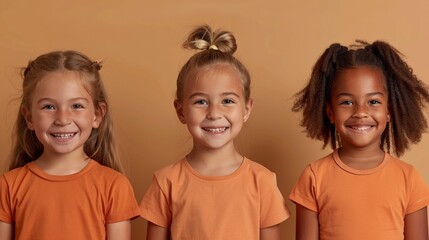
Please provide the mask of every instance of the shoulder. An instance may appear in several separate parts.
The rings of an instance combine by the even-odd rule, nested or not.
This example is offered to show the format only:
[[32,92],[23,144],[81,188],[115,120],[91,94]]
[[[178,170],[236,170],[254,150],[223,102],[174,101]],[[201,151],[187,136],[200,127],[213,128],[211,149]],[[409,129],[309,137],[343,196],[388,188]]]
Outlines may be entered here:
[[155,170],[155,175],[164,175],[168,174],[175,173],[181,170],[183,166],[182,166],[186,160],[187,159],[182,159],[178,161],[176,161],[176,162],[163,167],[160,169],[156,171]]
[[406,169],[413,169],[414,167],[410,164],[402,160],[387,153],[386,152],[387,157],[391,163],[401,168]]
[[181,178],[186,167],[185,163],[186,159],[182,159],[172,164],[166,166],[154,172],[154,178],[158,180],[159,181],[176,181]]
[[91,164],[92,172],[96,174],[98,174],[102,176],[115,177],[122,175],[123,174],[109,167],[102,165],[96,161],[94,160],[89,164]]
[[333,153],[329,153],[329,154],[321,158],[310,163],[309,166],[312,169],[318,169],[325,168],[330,166],[335,165],[335,161],[333,157]]
[[315,183],[315,179],[324,178],[325,176],[329,176],[334,170],[334,169],[338,167],[336,166],[335,161],[333,157],[333,153],[331,153],[319,159],[318,159],[311,162],[303,169],[300,175],[299,179],[297,183],[303,182],[308,183],[314,184]]
[[97,179],[97,182],[108,184],[113,184],[118,183],[125,184],[129,184],[128,178],[123,174],[109,167],[102,165],[96,161],[92,161],[91,165],[92,164],[90,173],[92,177]]
[[245,162],[245,164],[248,164],[249,171],[256,175],[271,176],[275,175],[275,173],[270,170],[266,167],[259,163],[251,160],[250,159],[246,159]]
[[273,186],[277,184],[276,175],[276,174],[261,164],[248,159],[244,163],[248,165],[243,167],[248,170],[244,172],[248,175],[244,177],[247,179],[252,179],[251,181],[260,186],[273,185]]
[[401,172],[405,175],[403,176],[408,176],[416,174],[418,174],[416,168],[410,164],[393,156],[390,155],[390,154],[386,154],[389,159],[389,165],[396,170]]
[[17,180],[21,179],[28,175],[29,171],[30,172],[28,167],[26,164],[25,166],[13,169],[3,174],[1,180],[3,182],[13,183],[14,182]]
[[313,175],[318,175],[336,167],[335,161],[333,157],[333,153],[331,153],[319,159],[318,159],[311,162],[306,166],[303,172],[303,174],[305,173]]

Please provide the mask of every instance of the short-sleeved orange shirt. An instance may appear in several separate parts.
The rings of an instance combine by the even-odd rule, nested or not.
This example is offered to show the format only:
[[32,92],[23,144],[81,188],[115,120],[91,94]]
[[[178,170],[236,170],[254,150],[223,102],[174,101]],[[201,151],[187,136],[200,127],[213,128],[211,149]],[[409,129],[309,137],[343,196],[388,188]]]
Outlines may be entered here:
[[358,170],[350,168],[339,159],[338,152],[334,151],[333,153],[312,163],[305,169],[289,197],[292,201],[305,207],[319,214],[319,235],[321,240],[363,240],[375,240],[384,239],[395,240],[404,238],[404,221],[405,215],[421,209],[429,204],[429,190],[423,179],[412,166],[391,156],[386,153],[383,162],[375,168],[367,170]]
[[107,167],[101,165],[95,161],[90,161],[86,167],[78,173],[65,176],[54,176],[45,173],[33,162],[4,174],[0,180],[0,221],[15,225],[15,239],[41,239],[45,240],[54,239],[87,240],[105,239],[105,225],[130,219],[140,215],[139,207],[135,198],[133,190],[129,182],[125,176]]
[[147,191],[141,203],[142,217],[159,226],[170,229],[172,238],[181,240],[194,239],[227,240],[248,240],[259,239],[260,229],[272,226],[281,223],[290,215],[284,200],[277,186],[275,174],[259,164],[245,158],[239,169],[229,176],[213,177],[201,176],[190,166],[186,159],[182,160],[155,173],[152,184]]

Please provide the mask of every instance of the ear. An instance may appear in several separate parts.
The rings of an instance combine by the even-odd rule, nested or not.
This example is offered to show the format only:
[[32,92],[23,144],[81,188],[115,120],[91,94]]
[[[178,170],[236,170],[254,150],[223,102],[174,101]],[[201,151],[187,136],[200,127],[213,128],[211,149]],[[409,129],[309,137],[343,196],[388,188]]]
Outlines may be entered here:
[[28,108],[24,106],[22,107],[21,108],[21,113],[23,116],[26,122],[28,128],[33,131],[34,129],[32,119],[30,108],[29,110]]
[[177,100],[175,100],[174,103],[174,107],[176,111],[176,113],[179,119],[182,124],[186,124],[186,120],[183,113],[183,107],[181,103]]
[[93,122],[92,127],[94,128],[98,128],[100,124],[104,118],[105,114],[107,111],[107,104],[105,102],[101,102],[98,104],[98,108],[95,109],[95,113]]
[[391,116],[389,111],[387,114],[387,122],[390,122],[391,120]]
[[253,102],[254,102],[252,98],[249,98],[245,104],[245,114],[243,118],[243,122],[246,122],[250,116],[250,114],[253,108]]
[[327,104],[326,108],[326,112],[329,118],[331,123],[333,124],[334,122],[334,115],[332,110],[332,106],[329,104]]

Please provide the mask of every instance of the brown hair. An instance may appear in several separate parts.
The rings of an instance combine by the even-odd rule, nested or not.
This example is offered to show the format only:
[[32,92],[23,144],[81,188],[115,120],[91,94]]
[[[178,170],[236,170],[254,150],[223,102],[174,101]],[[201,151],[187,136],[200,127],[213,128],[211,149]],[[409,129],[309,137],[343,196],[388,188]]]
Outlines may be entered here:
[[237,59],[233,55],[237,48],[236,40],[231,32],[218,30],[216,31],[212,31],[211,27],[207,25],[197,27],[197,28],[189,34],[187,40],[183,43],[183,47],[187,49],[200,50],[200,51],[192,56],[184,65],[178,75],[176,97],[179,102],[182,101],[182,97],[184,84],[189,75],[193,70],[204,67],[221,63],[231,64],[238,72],[240,76],[243,86],[246,103],[250,96],[250,85],[251,81],[250,76],[245,66]]
[[[110,112],[108,106],[107,95],[99,73],[102,65],[97,61],[93,61],[83,54],[75,51],[56,51],[41,55],[34,60],[30,61],[26,67],[22,69],[22,74],[23,82],[20,109],[26,108],[30,110],[33,93],[38,83],[46,74],[57,71],[75,71],[80,73],[87,89],[91,96],[95,106],[96,111],[102,111],[100,108],[100,103],[104,103],[106,107],[101,123],[97,129],[93,128],[90,136],[84,145],[84,150],[87,155],[101,164],[122,172],[122,167],[119,160],[113,134],[113,126]],[[36,137],[35,133],[28,128],[23,114],[19,111],[14,128],[14,139],[11,156],[10,170],[19,167],[23,166],[27,163],[35,160],[40,157],[43,151],[43,146]]]
[[332,149],[338,148],[338,142],[334,125],[330,121],[326,111],[326,107],[330,100],[332,85],[338,72],[342,70],[363,66],[379,69],[383,72],[388,92],[388,104],[391,120],[381,136],[381,149],[386,148],[389,153],[392,146],[395,154],[400,157],[408,147],[410,143],[418,143],[428,126],[423,110],[429,102],[429,93],[426,85],[414,75],[412,70],[402,58],[402,54],[386,42],[379,41],[369,44],[363,41],[359,41],[349,48],[336,43],[329,46],[319,58],[314,66],[310,79],[305,88],[296,94],[296,99],[292,108],[294,112],[303,111],[303,118],[300,125],[304,127],[309,137],[324,141],[323,148],[330,142]]

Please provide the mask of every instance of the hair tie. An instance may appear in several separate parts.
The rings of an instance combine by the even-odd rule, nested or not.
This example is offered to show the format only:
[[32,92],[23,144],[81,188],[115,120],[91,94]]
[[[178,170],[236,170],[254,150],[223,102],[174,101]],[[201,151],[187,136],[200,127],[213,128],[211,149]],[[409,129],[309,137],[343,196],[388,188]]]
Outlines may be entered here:
[[94,66],[98,72],[102,67],[102,65],[100,60],[95,60],[94,62],[93,60],[92,66]]
[[210,45],[208,49],[217,50],[219,50],[217,46],[215,44],[211,44],[213,45]]

